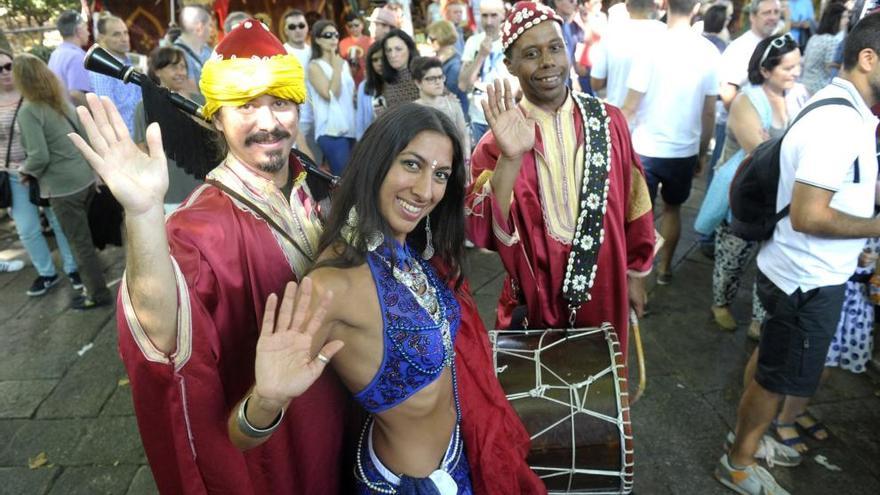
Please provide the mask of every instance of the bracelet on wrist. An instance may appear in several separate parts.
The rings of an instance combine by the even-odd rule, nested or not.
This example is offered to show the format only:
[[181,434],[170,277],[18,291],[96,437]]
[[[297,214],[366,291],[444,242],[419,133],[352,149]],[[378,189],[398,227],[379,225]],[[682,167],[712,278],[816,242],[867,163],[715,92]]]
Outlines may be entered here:
[[280,425],[284,415],[284,409],[282,408],[278,415],[272,423],[265,428],[258,428],[254,426],[247,420],[246,413],[247,406],[252,396],[250,394],[240,405],[237,416],[237,424],[239,429],[245,436],[257,439],[266,437],[272,434]]

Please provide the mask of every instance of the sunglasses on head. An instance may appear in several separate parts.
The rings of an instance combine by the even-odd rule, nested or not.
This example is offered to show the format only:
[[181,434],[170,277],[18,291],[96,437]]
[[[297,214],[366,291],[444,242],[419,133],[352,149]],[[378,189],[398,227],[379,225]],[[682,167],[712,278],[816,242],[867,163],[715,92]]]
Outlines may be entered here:
[[336,32],[335,32],[325,31],[319,35],[320,38],[327,39],[331,39],[338,38],[340,33]]
[[788,44],[796,44],[796,42],[790,33],[786,33],[773,39],[768,45],[764,51],[759,63],[759,67],[763,65],[768,57],[771,48],[776,48],[774,49],[780,50]]
[[0,73],[4,72],[5,71],[11,72],[12,70],[12,62],[10,62],[3,65],[0,65]]
[[305,29],[307,26],[307,24],[303,22],[304,23],[290,23],[286,26],[288,30],[292,30]]

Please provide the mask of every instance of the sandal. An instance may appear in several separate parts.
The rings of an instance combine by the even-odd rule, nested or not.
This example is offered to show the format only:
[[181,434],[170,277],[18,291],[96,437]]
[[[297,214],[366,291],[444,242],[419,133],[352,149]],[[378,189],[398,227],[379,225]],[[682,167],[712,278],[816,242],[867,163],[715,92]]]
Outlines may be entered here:
[[[781,443],[796,450],[798,453],[803,454],[807,452],[808,448],[803,437],[800,435],[795,422],[786,424],[779,423],[774,419],[771,424],[772,428],[773,437]],[[795,436],[786,438],[782,436],[779,430],[781,428],[787,428],[795,432]]]
[[796,417],[795,422],[796,427],[814,439],[822,441],[828,438],[830,434],[826,426],[808,412],[804,412]]

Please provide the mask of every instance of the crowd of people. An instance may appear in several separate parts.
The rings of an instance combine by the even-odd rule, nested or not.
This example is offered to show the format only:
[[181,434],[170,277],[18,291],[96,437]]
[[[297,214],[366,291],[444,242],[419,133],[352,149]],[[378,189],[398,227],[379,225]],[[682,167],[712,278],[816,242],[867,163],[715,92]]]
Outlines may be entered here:
[[[228,12],[216,47],[213,13],[198,4],[180,8],[178,29],[149,54],[146,74],[155,85],[194,101],[225,150],[219,164],[202,181],[186,173],[162,142],[173,131],[156,124],[138,86],[83,68],[89,24],[81,12],[65,11],[56,20],[63,42],[48,59],[0,50],[0,150],[8,210],[37,276],[27,294],[41,297],[61,281],[40,223],[43,215],[52,229],[80,311],[113,303],[90,232],[88,213],[99,183],[106,186],[125,211],[126,271],[117,299],[120,350],[130,378],[142,440],[158,487],[168,493],[222,492],[232,486],[240,493],[543,493],[545,486],[525,462],[530,439],[495,377],[491,351],[462,267],[466,244],[497,252],[507,273],[497,306],[496,329],[587,328],[610,322],[625,357],[631,313],[641,317],[647,302],[645,281],[654,269],[658,285],[675,284],[673,259],[683,229],[681,209],[701,173],[709,184],[695,224],[703,252],[714,259],[711,315],[725,332],[739,328],[730,307],[753,258],[758,263],[748,335],[759,342],[744,371],[744,393],[714,476],[734,493],[788,494],[760,464],[796,467],[808,449],[807,437],[823,441],[830,433],[806,408],[831,365],[863,373],[873,348],[872,276],[880,251],[880,220],[876,219],[880,98],[880,13],[845,0],[822,1],[817,19],[810,0],[750,0],[738,35],[731,31],[733,5],[727,0],[626,0],[604,11],[600,0],[528,2],[445,0],[424,5],[425,19],[413,22],[409,1],[392,0],[369,13],[314,20],[298,9],[284,11],[276,34],[245,12]],[[773,145],[779,173],[772,236],[758,241],[742,234],[730,202],[735,174],[753,153]],[[121,64],[134,65],[126,22],[105,11],[94,23],[94,40]],[[23,261],[0,261],[0,271],[22,270]]]

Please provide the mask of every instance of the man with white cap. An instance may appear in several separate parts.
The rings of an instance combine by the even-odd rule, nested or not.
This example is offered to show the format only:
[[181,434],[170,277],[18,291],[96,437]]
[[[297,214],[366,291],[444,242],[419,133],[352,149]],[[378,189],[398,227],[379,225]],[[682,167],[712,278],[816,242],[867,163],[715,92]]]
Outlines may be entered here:
[[[302,66],[260,22],[249,18],[227,35],[201,70],[200,88],[206,100],[202,113],[213,122],[229,149],[224,161],[208,174],[206,181],[165,222],[163,204],[168,178],[160,128],[154,123],[146,131],[149,154],[142,153],[131,140],[116,108],[106,99],[89,96],[89,110],[78,108],[90,143],[75,135],[70,136],[124,207],[128,237],[126,271],[120,290],[118,308],[119,348],[131,382],[135,410],[143,443],[157,485],[161,493],[270,493],[335,494],[340,492],[342,444],[346,403],[344,392],[333,373],[321,373],[326,361],[315,358],[308,365],[318,370],[309,389],[290,403],[288,413],[264,420],[265,412],[275,407],[250,388],[254,381],[254,356],[265,302],[270,293],[281,294],[289,280],[301,280],[317,253],[319,207],[311,194],[317,184],[307,177],[302,164],[290,151],[298,130],[299,106],[306,98]],[[242,453],[228,439],[227,428],[236,428],[247,435],[259,436],[275,430],[272,442]],[[239,411],[236,421],[226,425],[231,410]],[[334,349],[322,349],[325,358],[333,357]]]
[[471,165],[474,179],[465,204],[470,238],[477,245],[498,252],[508,273],[497,308],[497,328],[571,328],[613,323],[625,357],[630,304],[640,314],[645,303],[644,278],[652,267],[654,240],[653,218],[644,173],[631,145],[627,124],[620,110],[596,98],[569,90],[565,84],[570,67],[562,32],[562,21],[550,8],[533,2],[518,2],[501,28],[506,65],[519,80],[524,97],[517,105],[509,82],[494,81],[482,106],[491,129],[473,152]]

